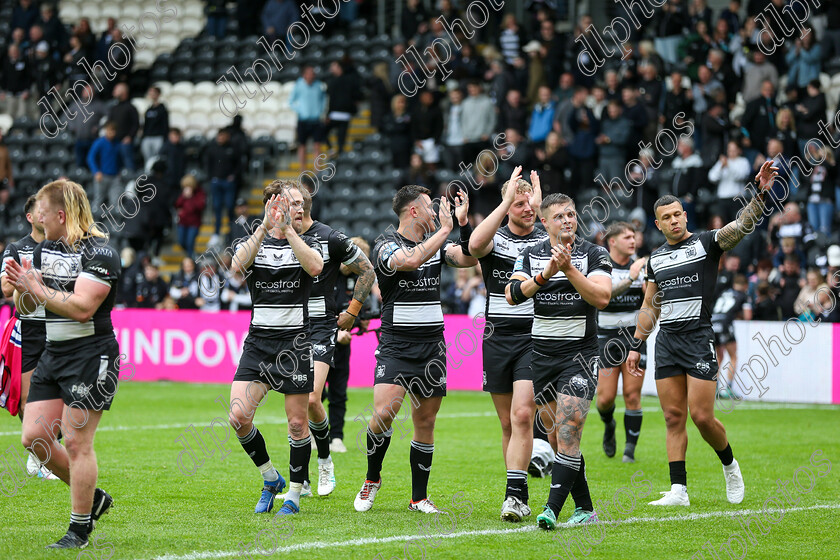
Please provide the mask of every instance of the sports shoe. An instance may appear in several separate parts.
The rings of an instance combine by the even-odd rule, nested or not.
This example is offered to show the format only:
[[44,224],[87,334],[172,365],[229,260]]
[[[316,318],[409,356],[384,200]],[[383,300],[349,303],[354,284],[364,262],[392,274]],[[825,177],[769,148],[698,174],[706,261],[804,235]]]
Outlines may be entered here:
[[95,523],[99,520],[101,516],[109,512],[114,503],[113,497],[100,488],[96,488],[95,491],[91,513],[91,530],[95,527]]
[[739,504],[744,500],[745,488],[738,461],[733,459],[733,462],[728,466],[723,466],[726,488],[726,492],[728,501],[733,504]]
[[515,523],[522,521],[523,518],[530,515],[531,511],[528,505],[524,503],[518,498],[514,496],[508,496],[504,502],[501,511],[501,520]]
[[296,514],[300,512],[300,508],[294,502],[290,500],[286,500],[278,511],[276,515],[291,515]]
[[729,399],[733,398],[733,394],[731,388],[729,387],[724,387],[719,390],[718,395],[719,399]]
[[367,511],[372,508],[376,494],[381,487],[382,482],[381,479],[377,482],[373,482],[366,479],[361,489],[354,501],[354,507],[356,511],[361,512]]
[[594,511],[590,511],[584,510],[580,507],[576,507],[574,512],[567,522],[569,524],[583,524],[594,523],[598,522],[598,516]]
[[427,498],[425,498],[417,502],[410,501],[408,508],[411,511],[417,511],[429,514],[436,513],[440,514],[442,512],[435,505],[432,501]]
[[611,458],[614,457],[616,450],[616,439],[615,434],[616,422],[613,418],[605,427],[603,439],[603,448],[606,456]]
[[666,492],[660,492],[663,496],[658,500],[649,502],[649,505],[668,506],[689,506],[690,504],[686,486],[678,484],[672,484],[671,490]]
[[537,516],[538,525],[541,529],[548,530],[554,530],[557,524],[556,517],[550,507],[546,505],[542,513]]
[[46,466],[41,464],[39,460],[31,453],[28,456],[26,468],[27,468],[27,474],[31,477],[37,476],[38,478],[42,478],[46,480],[59,480],[59,478],[49,470]]
[[552,467],[552,463],[546,463],[542,457],[533,457],[529,463],[528,472],[532,477],[543,478],[551,474]]
[[68,530],[66,534],[57,542],[46,547],[48,549],[75,549],[73,548],[81,549],[87,547],[89,543],[87,536],[81,536],[73,531]]
[[624,450],[622,460],[623,463],[635,463],[635,446],[631,445],[632,444],[627,444]]
[[286,481],[279,472],[275,470],[275,471],[279,478],[275,481],[271,482],[264,481],[264,486],[262,490],[261,496],[255,508],[255,513],[267,513],[272,510],[276,495],[283,490],[286,485]]
[[347,449],[341,438],[333,438],[330,444],[330,449],[331,453],[346,453]]
[[326,496],[333,492],[336,486],[336,481],[334,473],[334,465],[332,461],[321,464],[320,459],[319,458],[318,470],[319,474],[318,491],[318,496]]

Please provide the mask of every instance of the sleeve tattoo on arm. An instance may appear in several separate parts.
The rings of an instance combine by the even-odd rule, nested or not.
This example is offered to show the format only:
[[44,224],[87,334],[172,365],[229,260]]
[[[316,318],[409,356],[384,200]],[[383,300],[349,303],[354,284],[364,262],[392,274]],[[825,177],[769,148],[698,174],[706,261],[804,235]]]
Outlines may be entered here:
[[736,219],[727,224],[718,231],[717,236],[717,241],[719,245],[724,251],[728,251],[734,248],[747,234],[752,233],[764,214],[765,204],[763,194],[753,198]]
[[353,298],[361,302],[365,300],[369,295],[376,278],[373,268],[370,262],[367,258],[353,260],[354,261],[346,266],[350,271],[358,276],[354,289],[354,294]]

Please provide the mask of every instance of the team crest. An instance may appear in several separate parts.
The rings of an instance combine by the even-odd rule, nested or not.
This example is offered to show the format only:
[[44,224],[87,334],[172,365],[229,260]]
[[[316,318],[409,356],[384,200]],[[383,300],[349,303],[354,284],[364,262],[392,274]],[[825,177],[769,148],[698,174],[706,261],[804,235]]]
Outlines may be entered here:
[[376,378],[383,378],[385,374],[385,369],[386,369],[384,365],[378,365],[376,369]]
[[691,246],[686,248],[686,256],[689,258],[694,257],[697,253],[697,251],[696,246]]

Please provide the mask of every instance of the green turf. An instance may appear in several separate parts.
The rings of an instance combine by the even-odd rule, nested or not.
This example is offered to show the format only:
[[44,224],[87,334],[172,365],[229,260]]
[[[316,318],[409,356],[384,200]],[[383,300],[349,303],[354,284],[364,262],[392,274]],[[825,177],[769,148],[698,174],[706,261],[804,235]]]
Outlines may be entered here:
[[[228,394],[227,386],[123,383],[111,412],[106,414],[96,438],[100,482],[115,498],[117,507],[101,521],[96,532],[101,541],[86,554],[46,551],[42,548],[62,535],[69,520],[69,492],[62,482],[30,480],[12,497],[0,495],[0,559],[74,558],[121,559],[237,558],[241,541],[253,552],[258,533],[263,530],[262,545],[280,547],[272,557],[336,558],[455,558],[565,559],[570,558],[650,559],[691,558],[707,540],[717,549],[741,528],[736,518],[715,513],[760,509],[767,498],[776,494],[776,479],[790,480],[818,448],[832,462],[831,472],[817,480],[810,494],[792,494],[802,511],[789,511],[764,535],[758,534],[745,553],[748,558],[838,558],[837,535],[840,494],[838,478],[840,407],[780,408],[744,403],[730,414],[721,414],[746,479],[747,493],[744,503],[736,507],[726,502],[719,460],[689,425],[688,473],[691,508],[655,508],[645,504],[669,488],[663,417],[654,398],[644,398],[645,416],[635,465],[620,462],[624,436],[618,412],[618,458],[606,459],[600,447],[602,421],[593,413],[584,431],[583,446],[593,499],[614,501],[627,515],[609,507],[619,524],[603,525],[603,536],[591,529],[592,550],[564,552],[563,542],[583,536],[582,528],[560,528],[553,534],[535,530],[535,519],[548,494],[548,480],[529,479],[533,516],[518,527],[498,520],[504,489],[504,469],[500,448],[500,429],[488,396],[478,393],[452,393],[445,399],[437,423],[435,456],[430,483],[430,498],[451,513],[438,519],[406,511],[410,496],[409,425],[396,431],[383,468],[384,485],[371,512],[355,513],[352,503],[365,475],[365,458],[356,448],[356,436],[363,425],[353,417],[372,401],[371,390],[351,390],[345,434],[348,453],[334,456],[338,488],[329,498],[304,498],[301,514],[270,532],[272,517],[252,514],[262,484],[258,473],[232,436],[226,447],[232,451],[222,462],[217,449],[191,477],[181,473],[175,461],[182,446],[175,441],[191,423],[201,430],[224,411],[213,399]],[[275,463],[286,477],[288,453],[281,397],[273,395],[258,412],[257,422],[268,442]],[[5,415],[0,421],[0,451],[19,444],[18,420]],[[568,501],[558,520],[566,521],[574,508]],[[429,535],[421,538],[418,522],[430,522]],[[806,469],[801,469],[800,482],[808,484]],[[736,557],[742,554],[735,538],[732,542]],[[668,519],[692,514],[698,519]],[[365,544],[347,543],[354,539],[368,539]],[[310,472],[316,473],[314,452]],[[410,538],[418,544],[405,548]],[[281,547],[303,547],[295,552]]]

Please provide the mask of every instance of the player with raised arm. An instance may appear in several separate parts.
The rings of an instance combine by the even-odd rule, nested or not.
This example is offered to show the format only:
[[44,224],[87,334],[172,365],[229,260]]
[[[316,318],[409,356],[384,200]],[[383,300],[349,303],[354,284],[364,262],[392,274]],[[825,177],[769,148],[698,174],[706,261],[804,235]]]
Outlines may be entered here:
[[517,259],[506,293],[508,304],[519,305],[534,298],[532,371],[535,396],[541,418],[551,423],[547,430],[556,432],[558,449],[554,460],[548,503],[537,519],[540,528],[552,530],[556,527],[558,515],[571,490],[577,507],[568,523],[588,523],[597,521],[587,484],[584,461],[580,448],[582,430],[596,389],[598,364],[597,311],[607,306],[611,296],[611,265],[607,250],[577,236],[577,215],[574,202],[566,195],[556,193],[548,196],[541,203],[541,219],[549,235],[548,239],[523,251]]
[[[687,444],[686,424],[688,412],[703,438],[717,453],[723,466],[727,498],[733,504],[741,503],[744,497],[744,483],[738,463],[735,459],[723,425],[714,415],[718,368],[711,317],[720,258],[723,252],[733,249],[762,220],[766,197],[778,173],[772,162],[764,162],[755,178],[757,194],[734,220],[717,230],[694,235],[686,229],[686,215],[679,200],[668,194],[654,204],[657,228],[666,236],[666,243],[651,253],[647,267],[647,281],[651,284],[646,291],[643,305],[638,316],[635,337],[640,343],[648,338],[661,314],[660,328],[655,347],[655,376],[658,393],[666,424],[666,445],[670,471],[671,489],[650,505],[689,505],[685,459]],[[638,351],[630,351],[627,361],[631,374],[640,376]]]
[[[13,344],[19,340],[20,354],[20,387],[19,400],[13,403],[11,398],[1,404],[13,414],[15,407],[22,422],[32,374],[46,345],[46,333],[44,309],[39,307],[33,314],[21,314],[20,309],[15,310],[16,323],[9,342]],[[4,252],[0,266],[0,281],[3,297],[12,298],[16,287],[6,278],[5,263],[9,258],[20,264],[24,258],[31,261],[35,247],[44,240],[44,230],[38,219],[38,201],[34,194],[25,201],[24,210],[27,221],[31,224],[31,232],[25,237],[8,244]],[[30,453],[27,460],[27,471],[30,476],[36,475],[49,480],[59,480],[45,466],[40,465],[34,454]]]
[[737,342],[734,329],[734,320],[739,317],[748,320],[752,320],[752,308],[747,294],[748,282],[745,276],[738,273],[733,279],[732,287],[726,290],[718,297],[712,310],[711,322],[714,333],[717,361],[720,365],[724,356],[724,350],[729,356],[728,367],[724,368],[727,374],[725,381],[726,386],[718,392],[720,398],[733,398],[732,385],[737,367]]
[[[617,222],[610,225],[605,235],[612,264],[612,293],[609,305],[598,314],[598,338],[600,354],[599,359],[600,365],[596,407],[605,426],[603,448],[607,457],[614,457],[616,450],[615,423],[614,414],[619,375],[621,375],[625,408],[624,423],[626,441],[622,461],[635,463],[635,450],[642,422],[641,391],[643,378],[629,375],[626,363],[628,349],[621,339],[620,330],[631,328],[635,323],[635,314],[640,309],[644,296],[645,285],[643,275],[646,259],[633,257],[636,251],[635,229],[631,223]],[[646,354],[639,367],[644,371]]]
[[399,218],[399,227],[379,238],[371,253],[382,297],[382,319],[380,340],[375,354],[377,363],[374,382],[374,413],[367,430],[367,476],[353,504],[357,512],[369,511],[382,484],[381,469],[393,431],[391,425],[407,392],[411,394],[411,410],[414,432],[410,450],[412,493],[409,510],[427,513],[441,513],[428,496],[427,487],[433,458],[435,420],[446,390],[446,362],[444,340],[444,323],[440,294],[441,269],[444,262],[451,267],[469,267],[477,265],[477,259],[467,255],[470,230],[468,223],[468,199],[465,192],[459,192],[455,199],[455,213],[461,228],[460,245],[446,241],[454,225],[449,202],[445,197],[440,199],[438,217],[440,226],[435,232],[435,217],[429,190],[421,186],[409,185],[401,188],[393,198],[393,209]]
[[[509,304],[505,297],[505,288],[510,278],[515,262],[521,251],[545,240],[548,236],[544,230],[535,228],[541,197],[540,181],[535,171],[531,173],[531,184],[520,178],[522,166],[515,168],[510,178],[501,188],[503,200],[475,229],[470,238],[470,254],[479,259],[487,293],[485,332],[483,338],[483,390],[490,393],[502,428],[502,448],[507,474],[505,497],[501,511],[501,520],[518,522],[531,513],[528,503],[527,469],[531,457],[535,408],[531,368],[533,301],[517,306]],[[509,223],[501,226],[506,216]]]
[[[314,357],[314,391],[310,394],[308,403],[309,427],[317,446],[318,464],[318,495],[323,496],[330,494],[335,487],[334,465],[330,456],[329,421],[321,399],[330,369],[334,364],[334,355],[336,347],[338,329],[350,330],[376,279],[371,262],[354,243],[343,233],[311,218],[312,198],[307,196],[304,201],[303,227],[304,235],[315,238],[321,245],[324,262],[323,271],[314,279],[309,301],[310,331]],[[358,275],[353,299],[337,319],[335,286],[338,280],[339,270],[342,264],[348,267],[349,271]]]
[[[67,533],[49,548],[84,548],[95,523],[114,504],[111,496],[96,486],[98,471],[93,442],[103,411],[109,410],[117,389],[120,370],[120,353],[111,318],[121,268],[118,253],[107,244],[108,236],[95,225],[85,190],[78,184],[64,179],[45,184],[38,192],[39,223],[43,226],[45,240],[34,248],[31,262],[27,259],[6,261],[6,277],[15,287],[15,303],[22,313],[42,313],[35,308],[42,307],[46,325],[46,345],[32,375],[23,423],[22,444],[37,456],[53,473],[70,486],[71,502],[70,524]],[[59,428],[64,435],[66,448],[56,441]]]
[[324,265],[320,244],[316,239],[299,235],[303,228],[304,200],[310,193],[296,182],[276,180],[264,188],[265,215],[263,222],[248,239],[236,245],[230,272],[246,274],[253,303],[249,330],[231,387],[229,420],[244,450],[262,474],[264,486],[254,513],[271,512],[276,494],[285,487],[286,482],[272,464],[263,436],[253,423],[254,414],[270,390],[283,393],[290,448],[290,488],[277,515],[297,514],[300,509],[300,498],[311,454],[311,441],[307,417],[308,395],[312,392],[314,378],[309,327],[308,302],[314,277],[321,273]]

